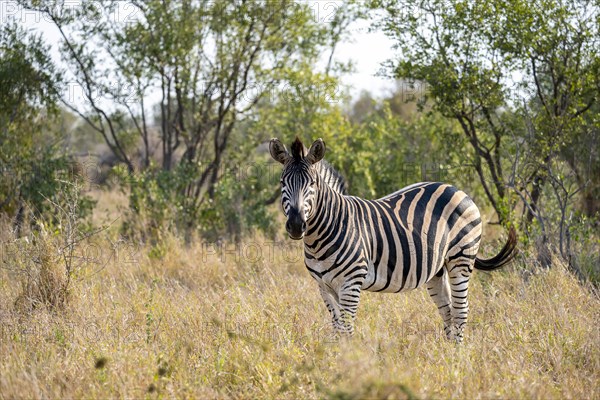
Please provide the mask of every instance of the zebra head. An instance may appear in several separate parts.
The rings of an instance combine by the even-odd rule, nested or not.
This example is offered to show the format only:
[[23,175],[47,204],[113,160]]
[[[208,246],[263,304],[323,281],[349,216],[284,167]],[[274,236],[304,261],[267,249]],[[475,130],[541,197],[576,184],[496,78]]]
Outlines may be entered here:
[[282,206],[287,219],[286,229],[290,238],[297,240],[302,238],[306,229],[308,219],[313,215],[320,175],[316,165],[323,157],[325,153],[325,145],[322,139],[316,140],[307,151],[300,140],[296,138],[291,147],[291,155],[283,144],[277,139],[272,139],[270,143],[270,155],[284,166],[280,181],[282,193]]

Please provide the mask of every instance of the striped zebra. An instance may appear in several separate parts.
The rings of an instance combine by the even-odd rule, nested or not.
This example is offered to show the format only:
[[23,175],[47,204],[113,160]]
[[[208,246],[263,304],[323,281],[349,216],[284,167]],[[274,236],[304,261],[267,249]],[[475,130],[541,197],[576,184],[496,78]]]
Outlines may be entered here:
[[426,286],[442,317],[447,338],[461,342],[468,314],[468,284],[473,268],[488,271],[501,267],[513,258],[516,248],[516,233],[511,229],[508,241],[497,256],[484,260],[477,257],[482,231],[480,212],[472,200],[463,192],[448,184],[433,182],[416,183],[377,200],[366,200],[346,194],[342,178],[324,161],[325,145],[322,139],[316,140],[308,151],[297,137],[291,147],[291,154],[277,138],[270,141],[270,155],[284,167],[281,177],[282,205],[287,221],[285,227],[290,238],[304,241],[305,265],[309,272],[318,282],[321,295],[331,315],[334,329],[339,334],[352,335],[361,291],[386,292],[399,292]]

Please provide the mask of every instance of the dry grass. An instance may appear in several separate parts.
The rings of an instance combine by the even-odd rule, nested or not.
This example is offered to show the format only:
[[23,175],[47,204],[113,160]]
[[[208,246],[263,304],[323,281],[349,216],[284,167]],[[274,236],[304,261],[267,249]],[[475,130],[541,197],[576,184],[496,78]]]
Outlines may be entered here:
[[20,292],[17,276],[3,268],[0,272],[0,398],[342,398],[600,398],[600,361],[598,321],[600,301],[559,266],[547,272],[530,275],[515,267],[492,274],[477,273],[471,284],[471,324],[467,329],[464,345],[456,345],[442,339],[441,320],[424,289],[401,295],[364,294],[359,312],[356,337],[338,344],[329,340],[329,320],[313,280],[304,269],[300,249],[286,253],[260,239],[227,254],[213,254],[214,249],[199,242],[188,249],[173,239],[159,249],[139,248],[122,243],[96,242],[98,264],[90,263],[79,272],[70,295],[70,306],[60,313],[41,308],[27,314],[17,312],[13,304]]

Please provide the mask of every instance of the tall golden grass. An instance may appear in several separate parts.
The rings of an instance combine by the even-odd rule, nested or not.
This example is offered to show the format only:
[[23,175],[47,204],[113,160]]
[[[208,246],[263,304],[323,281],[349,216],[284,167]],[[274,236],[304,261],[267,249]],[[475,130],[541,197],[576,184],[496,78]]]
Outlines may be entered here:
[[25,253],[4,250],[0,280],[0,398],[328,398],[347,399],[370,398],[600,398],[599,298],[581,285],[557,262],[551,270],[536,272],[524,257],[494,274],[475,272],[470,291],[471,316],[463,344],[459,345],[444,340],[440,317],[424,289],[397,295],[364,293],[358,316],[355,337],[339,342],[332,340],[327,312],[313,280],[304,269],[300,244],[269,243],[262,237],[236,245],[203,243],[200,239],[188,247],[171,237],[157,247],[139,247],[106,234],[91,238],[78,250],[82,260],[74,274],[67,304],[61,309],[41,305],[26,312],[14,306],[22,291],[19,272],[6,266]]

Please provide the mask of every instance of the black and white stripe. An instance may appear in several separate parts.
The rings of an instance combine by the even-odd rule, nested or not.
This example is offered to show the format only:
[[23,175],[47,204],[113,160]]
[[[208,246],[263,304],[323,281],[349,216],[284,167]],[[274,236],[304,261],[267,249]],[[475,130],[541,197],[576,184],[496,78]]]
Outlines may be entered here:
[[[322,141],[318,141],[307,151],[298,139],[292,146],[291,156],[279,141],[270,143],[273,157],[284,164],[282,176],[282,204],[288,220],[286,227],[292,238],[304,238],[306,268],[319,284],[321,294],[332,317],[334,327],[338,332],[351,334],[362,291],[395,293],[426,286],[442,317],[447,337],[461,342],[468,314],[468,284],[473,268],[488,270],[498,268],[508,262],[514,254],[516,238],[512,230],[508,242],[497,256],[489,260],[476,259],[482,232],[480,212],[470,197],[453,186],[437,182],[417,183],[377,200],[368,200],[346,195],[343,191],[343,183],[331,167],[321,161],[325,149]],[[299,220],[289,216],[295,213],[302,216]]]

